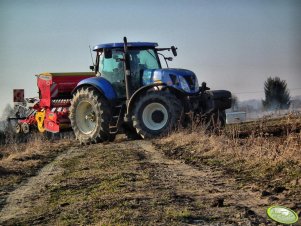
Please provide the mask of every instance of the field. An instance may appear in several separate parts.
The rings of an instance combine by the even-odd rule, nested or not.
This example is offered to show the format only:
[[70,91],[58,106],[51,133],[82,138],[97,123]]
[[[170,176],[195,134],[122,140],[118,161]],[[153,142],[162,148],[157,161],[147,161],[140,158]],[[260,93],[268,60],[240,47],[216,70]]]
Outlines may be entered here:
[[293,114],[277,119],[266,118],[250,123],[228,125],[225,129],[209,133],[193,125],[188,129],[176,131],[164,138],[145,141],[140,140],[128,141],[121,134],[114,143],[110,143],[81,146],[73,139],[48,140],[40,136],[34,136],[28,143],[18,144],[8,144],[0,146],[0,225],[150,225],[277,225],[267,218],[265,212],[268,207],[275,204],[284,205],[291,208],[301,215],[301,115]]

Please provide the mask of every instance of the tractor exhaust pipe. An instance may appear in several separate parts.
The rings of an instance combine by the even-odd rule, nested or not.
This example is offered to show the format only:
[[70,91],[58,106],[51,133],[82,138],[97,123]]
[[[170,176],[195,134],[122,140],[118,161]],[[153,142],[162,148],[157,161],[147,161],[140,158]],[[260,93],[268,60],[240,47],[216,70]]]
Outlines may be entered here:
[[123,40],[124,42],[124,61],[125,79],[126,97],[126,104],[128,107],[128,103],[130,99],[132,94],[131,79],[131,75],[130,60],[130,56],[128,52],[127,39],[125,36]]

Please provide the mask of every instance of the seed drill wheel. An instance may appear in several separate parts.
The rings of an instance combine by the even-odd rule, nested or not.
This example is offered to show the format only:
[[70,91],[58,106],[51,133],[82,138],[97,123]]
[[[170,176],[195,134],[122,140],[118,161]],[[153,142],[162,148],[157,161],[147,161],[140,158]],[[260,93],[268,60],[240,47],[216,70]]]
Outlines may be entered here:
[[74,133],[77,139],[83,144],[97,143],[114,139],[114,135],[111,135],[109,131],[109,125],[111,114],[110,106],[104,98],[94,89],[85,87],[78,90],[75,94],[72,100],[70,110],[70,116],[69,116]]
[[174,128],[179,125],[179,120],[180,120],[183,109],[181,102],[173,94],[166,91],[160,91],[156,92],[146,93],[140,97],[134,108],[133,115],[133,126],[138,134],[144,139],[166,134]]
[[17,133],[21,133],[22,129],[21,130],[21,126],[18,122],[15,126],[15,128],[14,128],[16,133],[19,134]]
[[30,132],[30,129],[29,124],[25,123],[22,123],[21,126],[21,131],[25,134],[26,134]]

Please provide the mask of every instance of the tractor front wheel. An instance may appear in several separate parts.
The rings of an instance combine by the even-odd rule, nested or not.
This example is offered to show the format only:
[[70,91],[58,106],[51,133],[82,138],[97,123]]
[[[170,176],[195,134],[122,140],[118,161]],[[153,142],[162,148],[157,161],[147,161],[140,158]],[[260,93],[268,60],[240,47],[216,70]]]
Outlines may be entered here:
[[133,126],[136,130],[137,134],[139,134],[143,139],[155,137],[160,135],[164,135],[171,131],[174,128],[179,125],[183,109],[182,105],[179,99],[177,98],[171,93],[164,91],[158,91],[144,94],[138,101],[135,105],[132,118],[133,122]]
[[82,144],[99,143],[99,142],[112,140],[109,130],[109,126],[111,111],[109,106],[106,100],[94,89],[85,87],[78,90],[75,94],[72,100],[70,110],[70,114],[69,116],[71,123],[72,128],[76,137],[80,142]]

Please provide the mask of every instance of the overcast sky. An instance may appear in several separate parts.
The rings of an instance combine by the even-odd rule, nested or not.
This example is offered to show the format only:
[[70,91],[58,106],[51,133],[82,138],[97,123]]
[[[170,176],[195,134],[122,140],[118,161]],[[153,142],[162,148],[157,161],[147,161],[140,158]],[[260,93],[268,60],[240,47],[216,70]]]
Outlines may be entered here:
[[36,79],[34,75],[43,72],[69,72],[88,71],[91,64],[89,45],[93,46],[97,44],[109,42],[121,42],[123,36],[127,36],[129,41],[143,41],[158,42],[161,47],[168,47],[174,45],[178,47],[178,55],[169,66],[190,69],[196,73],[200,81],[206,81],[208,86],[214,89],[228,89],[237,95],[240,100],[264,98],[263,83],[270,76],[277,76],[287,81],[292,96],[301,94],[301,1],[295,0],[186,0],[129,1],[99,0],[95,1],[33,0],[0,0],[0,26],[1,30],[0,41],[0,111],[8,103],[12,103],[12,89],[17,88],[24,88],[26,97],[37,96]]

